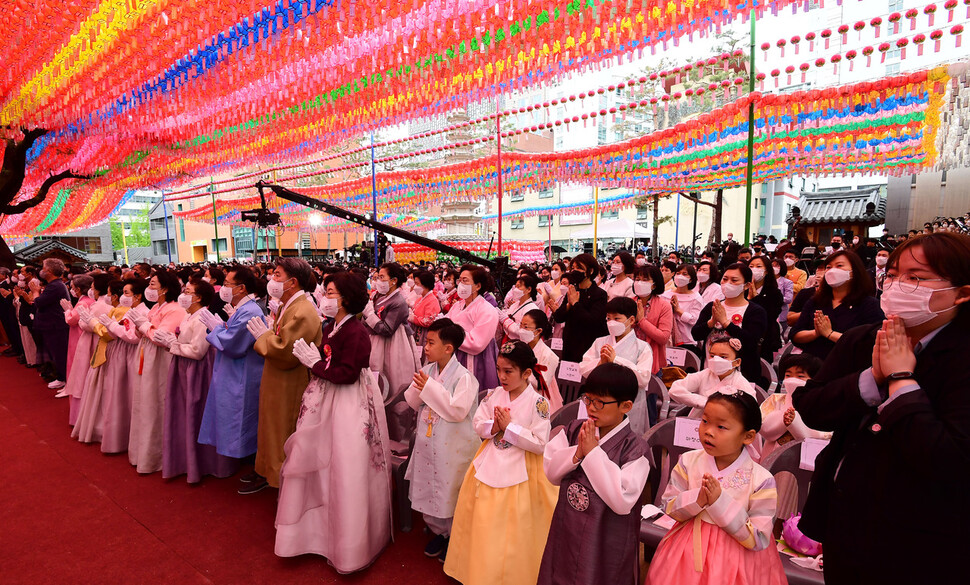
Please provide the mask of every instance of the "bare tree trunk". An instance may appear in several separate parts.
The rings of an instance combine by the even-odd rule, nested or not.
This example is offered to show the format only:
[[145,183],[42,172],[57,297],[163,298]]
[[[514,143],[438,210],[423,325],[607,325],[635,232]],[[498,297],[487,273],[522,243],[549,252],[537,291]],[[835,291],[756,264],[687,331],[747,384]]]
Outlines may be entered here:
[[1,236],[0,237],[0,266],[8,268],[12,270],[16,267],[16,264],[14,256],[12,252]]
[[658,253],[659,213],[658,209],[659,205],[659,193],[655,192],[653,195],[653,228],[651,254],[655,262],[659,257]]
[[714,204],[714,211],[712,221],[712,227],[710,233],[708,245],[718,244],[722,241],[721,236],[721,230],[723,203],[723,189],[717,189]]

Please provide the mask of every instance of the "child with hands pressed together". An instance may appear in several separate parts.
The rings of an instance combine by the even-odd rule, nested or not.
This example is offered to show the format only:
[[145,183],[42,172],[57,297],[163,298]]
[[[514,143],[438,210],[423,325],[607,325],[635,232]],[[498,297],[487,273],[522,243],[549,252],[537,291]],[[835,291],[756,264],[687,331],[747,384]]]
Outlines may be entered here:
[[411,458],[405,476],[410,483],[409,495],[412,508],[423,514],[426,525],[435,536],[425,548],[426,556],[438,558],[441,562],[445,561],[452,524],[462,479],[481,443],[471,421],[478,399],[478,382],[470,372],[460,364],[454,354],[464,341],[464,330],[449,319],[443,318],[432,323],[428,330],[424,351],[429,363],[415,374],[412,382],[405,392],[405,400],[417,413],[417,426]]
[[518,341],[502,345],[497,361],[497,372],[501,387],[492,389],[478,407],[473,420],[475,431],[484,440],[465,476],[459,493],[444,573],[467,585],[535,583],[557,496],[557,490],[546,478],[542,468],[542,454],[550,432],[549,403],[529,385],[536,363],[535,355],[526,343]]
[[721,333],[712,335],[708,343],[708,352],[707,367],[699,372],[688,374],[685,378],[674,381],[668,394],[673,402],[692,407],[688,416],[695,419],[700,417],[709,396],[718,391],[729,392],[742,391],[755,398],[755,389],[745,378],[740,371],[742,345],[740,340]]
[[772,474],[751,459],[745,448],[754,441],[761,426],[761,418],[756,399],[743,392],[724,394],[717,392],[708,397],[699,428],[699,435],[703,448],[685,453],[674,468],[662,498],[666,513],[678,522],[662,540],[651,563],[647,579],[648,584],[782,584],[787,582],[772,533],[777,501],[775,482]]
[[760,433],[765,442],[760,451],[762,460],[778,447],[794,440],[803,440],[807,438],[830,439],[833,433],[813,430],[805,425],[792,403],[792,395],[795,390],[803,386],[816,375],[822,365],[822,361],[810,354],[803,353],[787,355],[778,365],[782,380],[780,386],[781,392],[770,395],[760,406],[763,422]]
[[544,451],[544,470],[550,482],[561,487],[540,570],[538,583],[544,585],[559,584],[638,583],[638,542],[642,493],[650,470],[645,441],[631,429],[629,414],[639,387],[637,376],[628,368],[612,362],[595,367],[587,379],[582,397],[589,413],[589,419],[572,421],[548,442]]

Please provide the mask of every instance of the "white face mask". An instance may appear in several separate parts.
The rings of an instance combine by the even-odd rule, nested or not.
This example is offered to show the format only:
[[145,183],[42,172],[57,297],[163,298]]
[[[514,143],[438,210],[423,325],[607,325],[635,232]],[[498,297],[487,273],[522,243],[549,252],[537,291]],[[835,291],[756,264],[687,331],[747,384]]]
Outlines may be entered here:
[[611,263],[611,272],[613,275],[617,275],[621,274],[624,270],[622,264],[613,263],[612,265]]
[[280,304],[279,300],[275,299],[270,299],[267,304],[267,307],[272,314],[278,314],[279,308],[280,308]]
[[339,299],[335,299],[324,297],[321,301],[320,305],[322,314],[326,317],[330,318],[334,318],[338,312],[339,308]]
[[389,281],[376,280],[374,283],[374,287],[376,291],[380,294],[387,294],[389,290]]
[[220,288],[219,295],[220,299],[226,303],[232,302],[233,298],[233,287],[224,286]]
[[645,297],[650,295],[653,287],[653,283],[648,281],[638,281],[633,283],[633,289],[635,294],[640,297]]
[[133,303],[133,296],[123,295],[119,299],[119,305],[123,307],[131,307]]
[[733,362],[719,356],[708,357],[707,367],[716,375],[721,376],[729,372],[734,369]]
[[178,298],[178,303],[183,309],[188,310],[193,303],[193,295],[186,293],[181,293]]
[[740,284],[726,283],[721,283],[721,289],[726,299],[729,299],[737,297],[742,294],[744,289],[744,285]]
[[888,262],[888,256],[877,256],[875,259],[876,266],[881,268],[885,267]]
[[421,296],[424,294],[425,290],[423,286],[419,285],[415,285],[413,289],[413,290],[417,295]]
[[536,331],[528,330],[520,328],[518,334],[518,338],[522,341],[526,343],[530,343],[534,340]]
[[510,291],[511,299],[517,301],[521,299],[524,294],[524,291],[514,286]]
[[926,323],[942,313],[955,309],[957,305],[938,311],[932,311],[929,305],[933,294],[938,291],[951,290],[958,287],[949,287],[941,289],[932,289],[921,286],[913,292],[905,292],[901,290],[897,281],[890,288],[885,288],[880,298],[881,308],[886,316],[894,315],[899,317],[906,327],[914,327]]
[[270,280],[267,284],[267,291],[268,295],[272,298],[277,299],[281,298],[285,291],[285,287],[284,282]]
[[776,276],[779,276],[780,274],[780,268],[776,266],[773,266],[773,271]]
[[675,275],[673,278],[676,287],[684,287],[688,285],[691,279],[687,276],[681,275]]
[[96,293],[95,289],[91,288],[87,291],[87,296],[92,299],[96,299]]
[[612,320],[607,320],[607,327],[610,334],[614,337],[618,337],[622,335],[626,332],[627,327],[626,323]]
[[638,258],[637,260],[636,258],[636,263],[638,266],[642,266],[646,265],[646,259],[644,258]]
[[752,274],[752,278],[755,282],[759,282],[763,280],[765,276],[765,270],[762,268],[752,268],[751,270]]
[[839,268],[830,268],[826,271],[824,279],[833,288],[844,284],[850,280],[852,275],[851,271],[846,270]]
[[450,281],[445,281],[443,282],[443,286],[446,291],[451,291],[454,287],[454,282],[449,280]]
[[145,297],[147,301],[152,302],[158,302],[159,298],[159,290],[149,288],[145,290]]
[[698,272],[697,275],[697,281],[702,284],[707,283],[710,279],[710,274],[706,272]]
[[786,394],[791,394],[798,388],[806,385],[806,381],[802,379],[793,377],[783,379],[782,386]]
[[211,282],[211,278],[207,276],[203,276],[201,280],[207,283],[209,283]]
[[789,268],[795,266],[796,262],[795,260],[790,258],[786,258],[784,261]]
[[553,269],[550,274],[552,279],[556,280],[560,279],[562,274],[560,270],[556,269]]
[[472,295],[473,289],[472,285],[470,284],[459,283],[457,289],[458,294],[459,298],[464,299],[468,299]]

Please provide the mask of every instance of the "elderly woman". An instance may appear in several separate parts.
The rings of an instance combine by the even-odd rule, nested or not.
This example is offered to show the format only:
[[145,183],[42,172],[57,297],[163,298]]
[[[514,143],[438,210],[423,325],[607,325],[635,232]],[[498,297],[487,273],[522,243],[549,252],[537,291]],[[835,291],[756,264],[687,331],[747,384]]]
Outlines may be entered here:
[[[944,583],[964,572],[963,539],[970,521],[970,509],[962,505],[970,476],[970,341],[970,236],[951,233],[936,233],[904,241],[889,258],[881,305],[887,319],[843,331],[818,374],[793,394],[793,405],[809,428],[835,432],[830,444],[818,455],[811,489],[798,527],[808,536],[824,543],[826,583]],[[903,502],[951,503],[943,514],[911,513]],[[906,551],[887,562],[872,562],[892,551]]]

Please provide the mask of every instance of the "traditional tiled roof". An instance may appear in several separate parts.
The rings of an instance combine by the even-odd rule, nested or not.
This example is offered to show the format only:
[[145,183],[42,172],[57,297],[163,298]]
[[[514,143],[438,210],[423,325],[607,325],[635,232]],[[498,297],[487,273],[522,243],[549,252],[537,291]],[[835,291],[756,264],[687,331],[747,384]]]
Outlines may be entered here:
[[[800,226],[837,223],[877,225],[885,221],[886,207],[886,200],[881,194],[881,188],[815,193],[802,193],[798,204],[801,214]],[[794,218],[789,216],[786,221],[790,224],[794,223]]]
[[33,261],[45,256],[49,255],[56,250],[68,255],[75,257],[80,261],[87,261],[87,254],[58,240],[48,239],[44,239],[36,242],[18,251],[14,254],[17,259],[23,262]]

